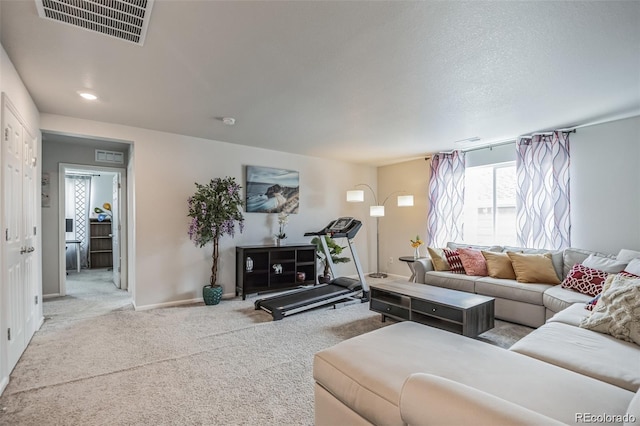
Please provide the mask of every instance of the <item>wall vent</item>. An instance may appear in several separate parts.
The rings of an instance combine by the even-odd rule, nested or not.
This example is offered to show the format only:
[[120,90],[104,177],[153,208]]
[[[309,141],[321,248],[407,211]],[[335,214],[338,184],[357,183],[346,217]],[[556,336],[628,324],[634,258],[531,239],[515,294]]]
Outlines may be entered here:
[[124,164],[124,154],[121,152],[117,152],[102,150],[95,150],[95,160],[96,162],[116,164]]
[[35,0],[38,13],[40,17],[64,23],[141,45],[144,43],[150,15],[154,0]]

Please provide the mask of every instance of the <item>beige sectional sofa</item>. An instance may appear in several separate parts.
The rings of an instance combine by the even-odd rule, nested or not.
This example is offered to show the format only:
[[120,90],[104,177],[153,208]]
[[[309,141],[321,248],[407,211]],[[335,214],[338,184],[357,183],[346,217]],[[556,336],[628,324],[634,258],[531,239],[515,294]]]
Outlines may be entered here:
[[[591,297],[556,285],[541,283],[521,283],[515,280],[494,278],[486,276],[472,276],[444,271],[435,271],[430,258],[416,260],[415,265],[416,282],[493,297],[495,298],[495,317],[500,319],[533,327],[539,327],[549,318],[574,303],[587,302]],[[616,259],[616,255],[607,254],[575,248],[568,248],[562,251],[552,252],[552,263],[560,282],[566,277],[574,264],[583,262],[589,255],[593,255],[612,259]],[[496,252],[518,252],[528,254],[547,253],[548,250],[503,246],[475,246],[450,242],[446,246],[452,250],[461,247],[468,247]]]
[[[532,425],[574,423],[640,424],[640,346],[576,326],[588,312],[582,302],[571,306],[550,318],[545,324],[506,350],[483,342],[412,322],[402,322],[347,340],[316,354],[314,362],[316,425],[397,425],[528,424]],[[545,306],[541,296],[536,299],[536,306]]]

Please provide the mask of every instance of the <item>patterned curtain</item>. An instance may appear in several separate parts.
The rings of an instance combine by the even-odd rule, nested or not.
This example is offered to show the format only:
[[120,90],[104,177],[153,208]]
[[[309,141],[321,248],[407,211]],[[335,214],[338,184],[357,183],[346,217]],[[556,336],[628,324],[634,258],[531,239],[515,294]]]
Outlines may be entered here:
[[569,168],[570,159],[569,150],[569,133],[556,131],[552,134],[520,138],[517,142],[517,186],[516,190],[517,204],[517,229],[519,245],[525,247],[552,249],[559,250],[570,246],[570,229]]
[[[80,240],[80,264],[81,268],[88,268],[89,234],[89,226],[90,204],[89,206],[91,183],[91,176],[79,176],[67,175],[65,178],[65,218],[73,218],[74,228],[74,234],[71,239]],[[77,245],[70,245],[67,251],[67,269],[76,269],[76,257],[75,252]]]
[[460,241],[463,237],[464,178],[465,174],[465,152],[455,151],[451,153],[439,153],[432,156],[429,190],[428,235],[427,245],[438,247],[442,247],[449,241]]

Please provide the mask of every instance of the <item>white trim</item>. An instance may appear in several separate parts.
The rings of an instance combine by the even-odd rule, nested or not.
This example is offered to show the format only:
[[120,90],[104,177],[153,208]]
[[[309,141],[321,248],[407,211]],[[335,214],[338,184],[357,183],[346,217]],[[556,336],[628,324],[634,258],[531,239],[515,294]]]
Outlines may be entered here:
[[172,307],[190,304],[200,303],[204,302],[203,301],[202,297],[191,299],[164,303],[136,306],[135,301],[131,301],[136,311],[151,310],[151,309]]
[[0,397],[6,388],[9,382],[9,378],[8,377],[4,377],[0,382]]
[[43,300],[53,298],[61,297],[60,293],[55,293],[51,294],[43,295],[42,298]]
[[[67,169],[76,169],[119,174],[121,187],[127,188],[127,168],[122,168],[88,165],[68,163],[59,163],[58,179],[59,189],[59,193],[58,197],[59,203],[59,226],[59,235],[58,239],[59,243],[59,291],[58,296],[66,296],[66,277],[65,232],[65,202],[66,192],[65,177]],[[119,219],[121,227],[120,242],[121,270],[121,288],[128,291],[128,240],[127,236],[128,222],[128,214],[121,214]],[[121,191],[120,210],[127,212],[129,208],[128,191]]]

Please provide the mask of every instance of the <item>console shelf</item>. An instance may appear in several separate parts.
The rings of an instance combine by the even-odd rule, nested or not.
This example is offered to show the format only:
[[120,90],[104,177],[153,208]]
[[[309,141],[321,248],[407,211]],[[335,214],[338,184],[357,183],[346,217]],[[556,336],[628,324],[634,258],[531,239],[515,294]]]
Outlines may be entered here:
[[[316,246],[311,244],[274,246],[266,245],[236,246],[236,296],[242,295],[243,301],[247,294],[289,289],[304,285],[312,285],[316,283]],[[299,279],[299,273],[304,273],[304,280]]]

